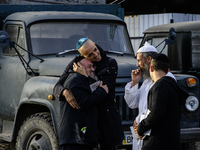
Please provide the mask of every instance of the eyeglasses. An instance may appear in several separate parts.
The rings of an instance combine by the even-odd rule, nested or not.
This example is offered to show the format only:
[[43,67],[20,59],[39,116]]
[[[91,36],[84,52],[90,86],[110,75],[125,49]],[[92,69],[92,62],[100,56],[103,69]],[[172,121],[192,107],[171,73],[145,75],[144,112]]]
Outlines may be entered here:
[[93,68],[96,69],[96,66],[89,64],[89,65],[85,67],[91,69]]

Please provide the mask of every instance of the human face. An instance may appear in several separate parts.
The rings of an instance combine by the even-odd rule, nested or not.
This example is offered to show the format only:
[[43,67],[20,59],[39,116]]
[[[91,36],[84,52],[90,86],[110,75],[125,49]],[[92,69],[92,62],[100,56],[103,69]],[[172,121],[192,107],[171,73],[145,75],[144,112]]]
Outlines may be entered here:
[[149,71],[150,76],[153,82],[154,82],[154,78],[153,73],[154,70],[152,64],[150,64]]
[[146,78],[147,78],[151,75],[149,75],[149,70],[151,58],[150,57],[146,58],[143,57],[142,53],[137,53],[137,66],[141,71],[143,73],[143,77]]
[[137,53],[137,67],[141,69],[140,70],[144,72],[146,70],[146,66],[147,62],[145,58],[143,57],[142,53]]
[[99,62],[101,59],[100,51],[99,51],[94,42],[93,42],[89,40],[85,42],[87,42],[88,43],[84,43],[88,45],[85,47],[83,46],[79,51],[82,56],[89,60],[93,62]]
[[82,64],[85,69],[88,76],[94,77],[95,76],[94,71],[95,71],[94,66],[92,62],[86,59],[83,59],[79,62]]

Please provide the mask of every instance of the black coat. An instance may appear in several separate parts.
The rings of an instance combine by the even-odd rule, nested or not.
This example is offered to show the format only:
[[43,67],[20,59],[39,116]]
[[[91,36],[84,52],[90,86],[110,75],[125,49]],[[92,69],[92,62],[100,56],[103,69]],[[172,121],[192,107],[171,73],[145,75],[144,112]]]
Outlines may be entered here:
[[116,60],[110,57],[107,57],[105,53],[101,48],[97,46],[101,53],[102,58],[100,62],[96,63],[96,71],[95,71],[101,81],[108,86],[109,90],[108,96],[106,100],[102,102],[99,106],[99,128],[101,132],[101,146],[109,147],[112,146],[122,143],[122,141],[124,137],[123,128],[121,123],[121,119],[115,97],[115,93],[116,79],[118,70],[118,66]]
[[[64,87],[70,90],[70,91],[74,96],[78,104],[81,108],[82,109],[75,109],[70,106],[67,102],[66,100],[60,102],[61,121],[60,125],[59,134],[59,141],[60,145],[67,144],[82,144],[86,145],[97,146],[98,142],[98,132],[97,125],[98,121],[97,114],[97,104],[104,100],[106,98],[107,94],[103,88],[99,87],[92,93],[89,86],[91,79],[77,73],[70,73],[64,85]],[[86,127],[86,131],[85,134],[82,130]]]
[[[109,93],[107,99],[99,105],[98,109],[99,109],[98,113],[99,115],[99,128],[101,132],[101,145],[108,146],[113,146],[121,143],[124,137],[123,132],[123,128],[121,123],[121,119],[116,102],[115,97],[115,91],[116,79],[118,70],[118,66],[116,60],[112,58],[106,56],[105,52],[97,45],[98,49],[100,50],[101,56],[102,58],[100,62],[95,63],[96,67],[95,73],[98,75],[99,79],[103,81],[103,84],[107,84],[107,85],[109,89]],[[54,88],[54,95],[58,97],[61,100],[65,99],[61,94],[64,88],[63,89],[63,84],[65,80],[69,74],[69,69],[72,69],[73,63],[73,59],[68,66],[67,66],[62,75],[57,83]]]
[[138,129],[138,133],[141,137],[147,130],[151,129],[151,133],[150,136],[144,139],[144,143],[142,149],[143,150],[180,150],[180,130],[181,108],[181,98],[179,94],[180,90],[175,80],[170,77],[164,77],[160,78],[153,86],[150,90],[148,96],[148,108],[150,112],[146,119],[145,119],[139,124]]

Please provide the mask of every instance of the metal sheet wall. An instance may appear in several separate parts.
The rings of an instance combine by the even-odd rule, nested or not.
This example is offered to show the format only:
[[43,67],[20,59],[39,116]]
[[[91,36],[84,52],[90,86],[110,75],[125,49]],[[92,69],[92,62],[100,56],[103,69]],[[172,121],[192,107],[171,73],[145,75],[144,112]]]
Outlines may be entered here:
[[191,21],[195,21],[200,20],[200,15],[194,14],[190,14],[172,13],[167,13],[165,14],[159,14],[141,15],[129,16],[125,16],[124,21],[126,22],[129,34],[131,38],[132,44],[135,52],[136,52],[140,45],[142,37],[143,37],[143,31],[150,27],[158,25],[166,24],[170,23],[170,21],[172,18],[174,23],[177,22]]

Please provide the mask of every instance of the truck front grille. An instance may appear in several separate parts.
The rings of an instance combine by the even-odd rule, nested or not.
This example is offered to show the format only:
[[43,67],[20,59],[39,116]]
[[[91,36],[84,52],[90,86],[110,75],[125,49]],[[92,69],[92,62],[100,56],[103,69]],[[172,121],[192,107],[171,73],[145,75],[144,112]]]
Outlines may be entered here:
[[130,131],[130,126],[132,126],[136,116],[137,116],[138,112],[138,109],[130,109],[126,103],[126,101],[124,99],[125,86],[128,82],[132,81],[131,80],[130,76],[126,77],[123,77],[119,78],[119,76],[116,80],[116,86],[115,90],[116,100],[119,110],[119,112],[121,116],[122,123],[125,131],[127,130]]
[[124,99],[124,94],[116,94],[116,98],[117,104],[119,108],[119,112],[121,116],[122,124],[125,125],[132,125],[134,120],[138,113],[138,109],[130,109],[127,105]]

